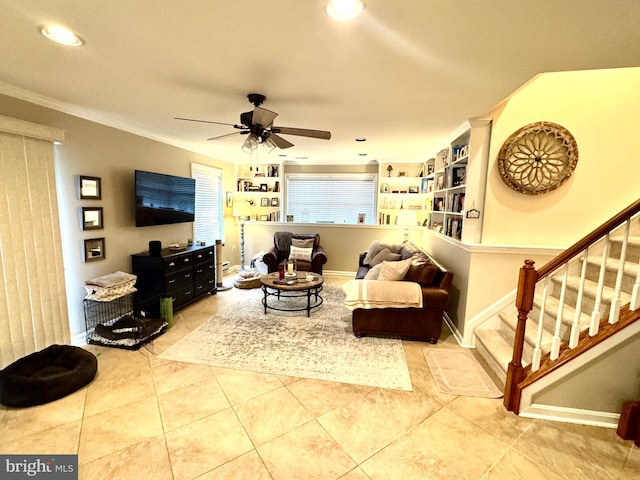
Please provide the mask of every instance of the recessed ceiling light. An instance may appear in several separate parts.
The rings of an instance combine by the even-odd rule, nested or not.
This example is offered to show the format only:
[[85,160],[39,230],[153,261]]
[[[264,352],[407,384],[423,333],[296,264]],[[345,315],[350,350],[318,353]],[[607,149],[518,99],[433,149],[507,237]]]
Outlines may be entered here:
[[62,45],[76,47],[84,45],[84,40],[73,32],[63,27],[42,25],[39,28],[40,33],[49,39],[57,43]]
[[345,21],[356,18],[363,10],[363,3],[359,0],[331,0],[328,4],[326,8],[328,15],[337,20]]
[[354,140],[357,142],[365,142],[366,140],[366,138],[360,137],[359,137]]
[[366,156],[369,154],[365,153],[360,153],[357,155],[362,156]]

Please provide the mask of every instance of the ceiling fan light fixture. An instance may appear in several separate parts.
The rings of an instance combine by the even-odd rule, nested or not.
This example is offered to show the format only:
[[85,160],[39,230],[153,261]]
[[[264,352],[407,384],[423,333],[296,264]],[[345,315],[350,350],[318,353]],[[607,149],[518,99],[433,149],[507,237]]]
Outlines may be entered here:
[[363,9],[363,4],[361,0],[330,0],[326,7],[326,11],[328,15],[337,20],[344,21],[351,20],[359,16]]
[[262,144],[265,149],[266,149],[268,153],[271,153],[277,146],[275,142],[269,137],[267,137],[267,138],[263,140]]
[[250,154],[258,147],[258,143],[257,138],[254,134],[250,134],[245,141],[241,147],[244,152]]
[[65,28],[56,26],[47,25],[43,25],[38,28],[41,34],[50,40],[65,46],[78,47],[84,45],[84,40],[79,36],[73,32]]

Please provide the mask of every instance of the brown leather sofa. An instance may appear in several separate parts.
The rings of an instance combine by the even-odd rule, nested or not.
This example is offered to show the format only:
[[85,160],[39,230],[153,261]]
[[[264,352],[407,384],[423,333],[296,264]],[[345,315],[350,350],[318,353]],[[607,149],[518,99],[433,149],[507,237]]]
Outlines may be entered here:
[[302,240],[308,240],[313,239],[313,245],[311,255],[311,261],[309,262],[302,260],[296,260],[297,271],[311,271],[322,275],[323,271],[323,266],[327,261],[326,253],[320,244],[320,238],[319,234],[301,234],[289,232],[274,232],[274,245],[268,252],[263,255],[262,260],[267,266],[269,274],[278,270],[278,265],[288,258],[293,239]]
[[[409,243],[405,243],[399,251],[402,260],[414,256],[414,261],[403,281],[418,281],[421,286],[423,298],[423,308],[376,308],[368,309],[358,308],[352,311],[353,332],[358,337],[369,335],[399,336],[405,338],[425,340],[432,344],[436,344],[441,334],[444,310],[448,306],[453,273],[446,270],[435,262],[428,254]],[[359,257],[359,268],[355,279],[363,279],[372,267],[364,263],[368,252],[362,252]]]

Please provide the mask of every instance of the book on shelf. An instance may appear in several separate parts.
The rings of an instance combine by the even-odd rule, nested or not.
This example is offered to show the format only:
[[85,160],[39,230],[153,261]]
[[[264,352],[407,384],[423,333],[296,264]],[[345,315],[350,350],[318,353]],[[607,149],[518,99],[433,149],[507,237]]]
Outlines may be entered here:
[[451,185],[454,187],[465,185],[466,181],[466,166],[452,167],[452,181]]

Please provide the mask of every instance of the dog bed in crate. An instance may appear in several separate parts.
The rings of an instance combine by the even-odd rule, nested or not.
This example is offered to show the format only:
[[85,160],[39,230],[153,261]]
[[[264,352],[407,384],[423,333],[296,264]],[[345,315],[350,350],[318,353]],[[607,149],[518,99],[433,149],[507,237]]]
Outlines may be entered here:
[[0,403],[10,407],[28,407],[47,403],[64,397],[78,390],[91,382],[95,377],[97,370],[97,359],[92,353],[79,347],[54,344],[38,352],[33,353],[15,361],[0,372]]
[[167,322],[161,319],[147,318],[140,318],[127,314],[113,321],[96,325],[93,332],[88,336],[88,342],[92,344],[135,350],[154,339],[165,332],[168,326]]

